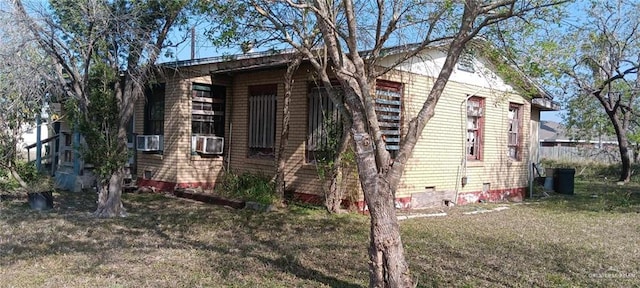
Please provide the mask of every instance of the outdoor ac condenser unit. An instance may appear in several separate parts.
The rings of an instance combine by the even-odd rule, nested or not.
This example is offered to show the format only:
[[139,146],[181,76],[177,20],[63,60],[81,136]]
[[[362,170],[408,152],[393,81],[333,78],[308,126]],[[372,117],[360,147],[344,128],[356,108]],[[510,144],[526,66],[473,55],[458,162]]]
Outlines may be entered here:
[[136,147],[138,151],[159,151],[163,150],[163,136],[161,135],[137,135],[136,138],[136,143],[137,143]]
[[223,153],[224,137],[212,136],[195,136],[195,151],[199,153],[206,154],[216,154],[218,155]]

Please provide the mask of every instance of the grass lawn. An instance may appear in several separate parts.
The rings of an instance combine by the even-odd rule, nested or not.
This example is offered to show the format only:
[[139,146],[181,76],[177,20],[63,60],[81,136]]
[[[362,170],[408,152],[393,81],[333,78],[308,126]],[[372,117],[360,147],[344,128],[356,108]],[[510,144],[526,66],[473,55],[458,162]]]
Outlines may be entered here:
[[[94,194],[55,193],[55,208],[49,212],[30,211],[25,199],[0,201],[0,287],[365,287],[368,282],[367,262],[368,218],[361,215],[326,215],[323,210],[293,206],[286,212],[265,213],[237,210],[158,195],[125,194],[124,199],[130,217],[115,219],[95,219],[90,214],[95,208]],[[401,224],[407,256],[419,287],[640,287],[640,187],[635,184],[622,187],[612,184],[577,182],[575,196],[555,195],[546,199],[526,201],[522,204],[481,204],[456,207],[446,210],[450,216],[404,220]],[[508,210],[466,216],[465,211],[483,210],[508,205]]]

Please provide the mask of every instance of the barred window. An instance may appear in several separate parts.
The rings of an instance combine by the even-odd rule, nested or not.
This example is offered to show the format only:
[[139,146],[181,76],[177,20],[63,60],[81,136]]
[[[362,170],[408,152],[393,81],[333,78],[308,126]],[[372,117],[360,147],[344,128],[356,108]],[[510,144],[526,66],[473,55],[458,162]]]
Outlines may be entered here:
[[392,158],[396,157],[400,147],[401,131],[402,92],[402,84],[396,82],[377,80],[376,83],[376,111],[380,128],[386,144],[386,148],[389,152]]
[[249,142],[249,157],[264,158],[273,158],[275,154],[276,117],[277,103],[276,95],[277,91],[277,85],[272,85],[249,86]]
[[310,91],[308,97],[308,131],[306,151],[306,160],[309,164],[321,158],[332,157],[332,152],[334,152],[342,134],[342,124],[339,111],[328,95],[330,89],[340,98],[343,92],[337,87],[329,88],[319,87],[313,87]]
[[218,85],[214,85],[194,83],[192,85],[192,133],[194,136],[199,135],[213,135],[221,137],[224,137],[224,125],[225,109],[226,87]]

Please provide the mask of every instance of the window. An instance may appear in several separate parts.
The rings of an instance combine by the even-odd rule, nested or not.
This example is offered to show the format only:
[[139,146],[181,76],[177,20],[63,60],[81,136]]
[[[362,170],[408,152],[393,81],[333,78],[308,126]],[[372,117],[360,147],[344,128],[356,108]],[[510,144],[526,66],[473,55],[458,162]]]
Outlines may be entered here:
[[508,118],[508,154],[510,158],[517,160],[521,160],[521,136],[522,120],[521,109],[522,105],[512,103],[509,105]]
[[467,151],[466,155],[468,160],[482,160],[483,137],[484,115],[483,117],[484,103],[484,99],[479,97],[472,97],[467,100]]
[[277,104],[276,99],[277,85],[260,85],[249,87],[249,140],[249,157],[262,158],[273,158],[275,155],[276,113]]
[[64,133],[64,146],[71,147],[73,142],[72,137],[72,135],[67,133]]
[[[321,87],[314,87],[309,91],[308,102],[308,133],[306,155],[306,161],[309,163],[315,162],[318,158],[332,157],[331,152],[335,151],[337,143],[341,136],[342,132],[342,124],[339,111],[329,97],[327,88]],[[332,87],[333,91],[340,97],[343,91],[337,87]]]
[[72,150],[65,150],[64,153],[63,158],[63,162],[65,162],[69,163],[73,162],[73,154],[74,154]]
[[145,108],[144,135],[164,135],[164,120],[165,86],[164,84],[156,84],[146,89],[145,94],[146,99]]
[[214,136],[224,137],[224,121],[225,109],[226,87],[218,85],[214,85],[193,83],[192,86],[192,135],[216,135]]
[[60,149],[61,150],[63,151],[62,158],[62,162],[66,162],[69,163],[73,162],[74,147],[73,146],[73,135],[68,133],[63,133],[64,143]]
[[473,55],[469,52],[465,52],[460,55],[457,65],[457,69],[463,71],[471,73],[475,73],[475,69],[473,59]]
[[382,135],[384,137],[386,144],[386,148],[389,152],[392,158],[396,157],[400,147],[401,123],[402,84],[400,83],[380,80],[376,80],[376,111]]

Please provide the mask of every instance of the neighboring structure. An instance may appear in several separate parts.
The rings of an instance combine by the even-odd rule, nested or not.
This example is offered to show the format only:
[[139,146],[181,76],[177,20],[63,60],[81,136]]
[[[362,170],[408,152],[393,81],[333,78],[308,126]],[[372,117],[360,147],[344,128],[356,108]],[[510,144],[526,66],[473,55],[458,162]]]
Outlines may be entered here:
[[36,123],[32,124],[27,124],[23,125],[23,132],[16,147],[24,154],[22,156],[28,161],[35,160],[37,152],[33,143],[37,143],[38,133],[39,131],[41,139],[47,139],[49,134],[49,130],[46,123],[42,123],[39,125]]
[[[39,142],[36,137],[25,140],[25,144],[30,143],[24,146],[29,157],[28,161],[36,161],[36,165],[40,164],[38,169],[54,177],[57,188],[77,192],[87,189],[92,189],[95,185],[95,177],[92,171],[93,165],[83,162],[79,147],[85,144],[79,132],[74,132],[70,124],[60,116],[65,114],[60,103],[52,103],[50,107],[51,117],[47,116],[50,121],[41,125],[41,134]],[[41,154],[40,163],[36,156],[38,148],[38,142],[40,143]]]
[[[282,114],[283,78],[290,55],[265,53],[238,56],[181,61],[164,65],[164,82],[149,88],[146,99],[139,100],[134,118],[134,131],[137,137],[136,171],[139,186],[150,186],[169,191],[179,188],[214,185],[225,171],[261,173],[268,175],[275,173],[275,155],[279,142]],[[529,179],[529,162],[536,161],[540,112],[554,109],[558,106],[539,88],[538,98],[531,100],[520,95],[492,71],[492,64],[479,55],[466,55],[455,70],[436,109],[435,115],[427,125],[409,161],[396,195],[398,208],[413,208],[440,205],[446,201],[461,204],[481,201],[518,200],[523,198]],[[286,151],[286,188],[303,199],[320,198],[322,194],[313,158],[315,148],[322,137],[322,115],[332,111],[330,103],[317,86],[310,67],[304,63],[296,72],[292,89],[289,145]],[[446,56],[442,47],[434,47],[409,60],[377,81],[375,89],[380,120],[385,123],[384,131],[390,152],[396,150],[406,130],[408,120],[419,111]],[[403,49],[394,49],[382,62],[383,66],[402,54]],[[359,209],[366,209],[357,185],[354,189]]]
[[[574,139],[566,134],[566,129],[562,124],[551,121],[542,121],[540,125],[540,133],[539,137],[540,147],[540,158],[564,161],[587,162],[618,163],[620,158],[617,139],[613,136],[602,135],[595,139],[590,140],[578,139]],[[630,159],[634,159],[633,154]]]

